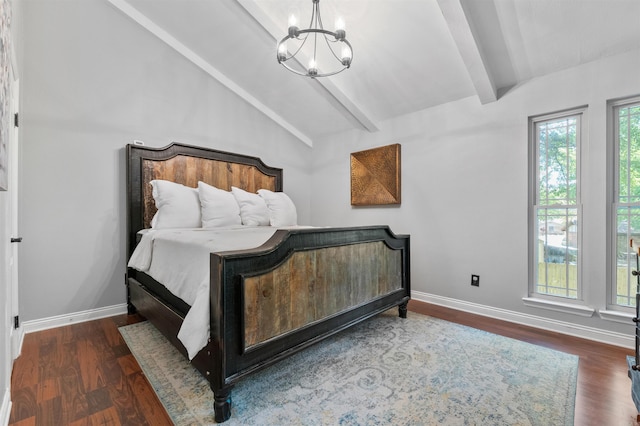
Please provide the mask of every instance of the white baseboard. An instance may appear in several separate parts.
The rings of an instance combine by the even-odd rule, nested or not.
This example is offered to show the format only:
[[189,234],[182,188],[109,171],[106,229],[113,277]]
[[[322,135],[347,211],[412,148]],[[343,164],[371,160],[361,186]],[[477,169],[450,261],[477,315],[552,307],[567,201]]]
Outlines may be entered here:
[[2,403],[0,406],[0,425],[4,426],[8,425],[10,417],[11,407],[10,390],[8,387],[4,389],[4,394],[2,399]]
[[100,308],[62,315],[46,318],[36,320],[24,321],[21,328],[23,329],[25,334],[29,333],[68,325],[123,314],[127,314],[127,303]]
[[24,329],[21,325],[18,329],[12,329],[10,335],[11,354],[11,358],[12,362],[20,356],[22,345],[24,338]]
[[[635,339],[633,335],[614,332],[552,319],[498,308],[427,293],[412,291],[411,295],[412,299],[471,313],[524,325],[599,342],[629,349],[635,349]],[[633,324],[629,324],[632,330]]]

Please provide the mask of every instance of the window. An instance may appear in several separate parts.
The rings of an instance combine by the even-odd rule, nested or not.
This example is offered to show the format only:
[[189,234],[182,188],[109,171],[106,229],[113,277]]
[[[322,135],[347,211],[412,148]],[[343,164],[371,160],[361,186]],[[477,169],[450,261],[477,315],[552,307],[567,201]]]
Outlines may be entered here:
[[584,108],[566,112],[530,118],[531,172],[531,214],[530,218],[531,236],[531,292],[536,295],[561,297],[569,299],[579,299],[581,295],[580,282],[580,244],[581,240],[580,213],[580,160],[581,130]]
[[614,167],[613,210],[612,231],[614,252],[612,269],[614,273],[612,296],[614,305],[634,307],[637,287],[637,278],[631,275],[631,271],[637,269],[636,256],[629,250],[629,242],[630,238],[640,239],[640,97],[610,103],[612,122],[611,120],[615,163]]

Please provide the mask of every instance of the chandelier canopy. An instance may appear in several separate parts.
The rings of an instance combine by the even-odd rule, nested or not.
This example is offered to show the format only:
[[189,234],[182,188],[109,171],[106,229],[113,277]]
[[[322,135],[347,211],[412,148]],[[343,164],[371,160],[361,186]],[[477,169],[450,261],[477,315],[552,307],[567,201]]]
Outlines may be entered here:
[[[336,28],[335,32],[324,30],[319,8],[319,0],[312,0],[313,6],[311,20],[308,29],[300,29],[296,26],[297,21],[294,15],[290,15],[288,33],[277,45],[277,61],[290,71],[300,75],[312,78],[330,76],[341,72],[350,67],[353,56],[353,51],[351,45],[346,39],[345,23],[341,18],[336,21]],[[292,61],[298,55],[308,58],[308,67],[304,67],[299,58]]]

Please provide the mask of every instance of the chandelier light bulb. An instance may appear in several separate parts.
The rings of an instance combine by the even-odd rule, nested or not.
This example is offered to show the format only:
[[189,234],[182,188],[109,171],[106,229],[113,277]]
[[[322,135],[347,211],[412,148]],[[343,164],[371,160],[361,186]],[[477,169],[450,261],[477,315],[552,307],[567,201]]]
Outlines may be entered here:
[[318,73],[317,64],[314,58],[309,61],[308,75],[314,77],[312,76],[316,76]]
[[335,31],[335,36],[336,40],[340,40],[340,41],[344,40],[346,36],[345,23],[343,19],[339,17],[336,21],[335,26],[336,30]]
[[289,16],[289,21],[288,34],[290,38],[297,38],[299,34],[299,29],[296,24],[297,24],[297,20],[296,18],[293,14]]
[[280,43],[278,47],[278,51],[277,56],[279,62],[286,60],[287,52],[287,47],[285,43]]
[[347,46],[343,47],[341,56],[342,64],[347,67],[349,67],[351,62],[352,57],[352,53],[350,49]]

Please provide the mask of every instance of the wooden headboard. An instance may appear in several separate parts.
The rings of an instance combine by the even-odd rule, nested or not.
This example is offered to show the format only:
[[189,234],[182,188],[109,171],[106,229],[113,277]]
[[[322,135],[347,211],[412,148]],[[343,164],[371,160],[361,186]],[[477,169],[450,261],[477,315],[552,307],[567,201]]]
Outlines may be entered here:
[[163,148],[155,148],[128,144],[127,149],[127,257],[128,260],[136,244],[136,234],[141,230],[150,227],[151,220],[156,211],[155,203],[152,196],[152,189],[150,182],[155,179],[167,180],[197,188],[197,182],[202,181],[221,189],[228,190],[233,186],[255,193],[258,189],[268,189],[274,191],[283,191],[282,169],[267,166],[259,158],[176,143],[173,143]]

